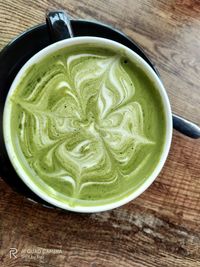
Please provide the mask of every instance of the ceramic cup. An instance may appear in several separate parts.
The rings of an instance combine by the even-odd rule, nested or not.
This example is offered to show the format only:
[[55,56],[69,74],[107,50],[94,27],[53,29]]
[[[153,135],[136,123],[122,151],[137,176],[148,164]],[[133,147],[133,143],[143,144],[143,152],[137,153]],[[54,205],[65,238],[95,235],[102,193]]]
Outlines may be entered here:
[[[137,197],[147,189],[159,174],[165,162],[169,152],[172,136],[172,113],[168,97],[162,83],[150,66],[139,56],[133,51],[121,44],[107,39],[95,37],[76,37],[56,42],[40,51],[31,58],[21,69],[14,80],[8,93],[4,109],[3,120],[3,131],[6,148],[10,160],[18,175],[31,190],[45,201],[55,206],[60,208],[77,212],[88,212],[86,213],[103,211],[113,209],[129,202]],[[11,110],[11,104],[10,97],[11,97],[28,68],[34,64],[36,64],[46,56],[62,48],[65,48],[83,44],[92,44],[111,49],[115,51],[122,48],[127,58],[136,63],[154,83],[160,94],[163,104],[166,121],[166,131],[164,147],[158,164],[151,175],[146,179],[144,183],[139,186],[139,188],[127,197],[113,203],[100,206],[78,206],[72,207],[50,196],[39,188],[26,173],[20,165],[20,163],[15,153],[11,138],[10,126]]]

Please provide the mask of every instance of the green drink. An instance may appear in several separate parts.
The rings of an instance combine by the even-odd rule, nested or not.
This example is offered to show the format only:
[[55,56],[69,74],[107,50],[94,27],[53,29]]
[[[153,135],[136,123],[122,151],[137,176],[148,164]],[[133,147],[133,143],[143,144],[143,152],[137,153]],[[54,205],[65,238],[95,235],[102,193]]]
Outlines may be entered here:
[[13,148],[21,167],[34,184],[45,194],[72,207],[81,206],[96,206],[114,203],[127,197],[137,190],[151,175],[159,164],[164,147],[166,136],[166,120],[162,98],[153,81],[148,77],[143,69],[128,57],[123,49],[115,49],[105,48],[97,44],[78,44],[70,47],[66,47],[49,54],[39,61],[28,68],[10,97],[11,106],[10,131]]

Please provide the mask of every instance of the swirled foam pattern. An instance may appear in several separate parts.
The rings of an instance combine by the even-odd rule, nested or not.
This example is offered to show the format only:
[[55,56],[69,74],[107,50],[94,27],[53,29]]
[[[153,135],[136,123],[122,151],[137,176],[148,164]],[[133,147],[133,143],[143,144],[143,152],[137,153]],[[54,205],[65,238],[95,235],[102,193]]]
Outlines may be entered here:
[[81,45],[63,49],[49,56],[30,68],[24,76],[10,99],[12,106],[11,128],[13,144],[21,164],[34,183],[49,195],[73,206],[86,206],[99,205],[114,202],[130,194],[144,182],[153,171],[158,163],[162,152],[165,135],[165,118],[161,99],[153,83],[136,64],[127,59],[122,50],[115,52],[98,47]]

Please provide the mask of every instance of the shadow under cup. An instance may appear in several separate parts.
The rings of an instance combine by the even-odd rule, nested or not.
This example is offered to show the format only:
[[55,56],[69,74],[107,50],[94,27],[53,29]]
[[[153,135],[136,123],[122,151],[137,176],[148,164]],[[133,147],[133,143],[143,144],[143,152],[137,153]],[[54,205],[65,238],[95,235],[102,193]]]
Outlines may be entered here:
[[[3,125],[5,145],[11,162],[19,176],[32,191],[47,202],[64,209],[80,212],[97,212],[116,208],[134,199],[147,189],[161,171],[169,151],[172,135],[172,116],[169,101],[165,90],[159,79],[149,65],[140,57],[128,48],[114,41],[96,37],[77,37],[55,43],[45,48],[31,58],[22,68],[11,85],[4,109]],[[160,147],[159,158],[153,163],[153,154],[148,155],[144,147],[153,146],[154,140],[149,140],[141,130],[152,122],[143,116],[149,116],[158,120],[159,116],[163,111],[164,117],[164,122],[157,122],[158,126],[157,140],[164,139]],[[34,139],[40,129],[43,139],[51,128],[51,136],[48,147],[42,147],[41,139],[36,151],[46,150],[46,156],[37,154],[37,161],[31,162],[32,152],[35,148],[29,147],[29,157],[25,155],[21,148],[28,139]],[[137,89],[141,80],[146,81],[152,87],[157,98],[157,112],[153,113],[153,103],[149,102],[144,113],[145,97]],[[28,77],[34,77],[34,67],[40,70],[43,60],[45,71],[37,81],[31,94],[20,92],[19,87],[23,87],[23,79],[26,83],[24,87],[29,88]],[[142,177],[138,176],[131,188],[130,174],[126,173],[124,153],[129,153],[127,157],[130,162],[129,171],[134,172],[134,164],[140,166],[140,172]],[[52,79],[56,92],[45,87],[38,88],[45,80]],[[149,157],[149,172],[143,173],[141,160]],[[47,157],[53,146],[52,140],[60,144],[56,149],[55,158]],[[44,77],[55,63],[62,75],[49,72],[49,77]],[[48,100],[48,104],[53,101],[51,112],[45,110],[46,106],[42,102],[43,98]],[[22,125],[26,118],[36,126],[28,130],[27,126]],[[69,76],[78,77],[76,82],[62,78],[63,73]],[[55,165],[59,182],[53,178],[51,170]],[[95,99],[96,87],[98,83],[101,84],[98,94],[98,106]],[[17,112],[13,114],[14,106],[24,110],[19,117]],[[72,133],[65,133],[61,126],[62,122],[68,130],[73,128]],[[54,130],[44,122],[44,116],[48,117],[48,124],[54,124]],[[138,156],[140,144],[142,143],[143,155]],[[57,75],[63,79],[59,84],[55,77],[50,75]],[[135,83],[134,85],[131,72],[135,68]],[[72,114],[77,117],[72,123],[69,118]],[[26,134],[26,138],[21,141],[18,135]],[[59,193],[65,186],[67,195]],[[40,90],[38,97],[34,97],[34,91]],[[49,69],[46,63],[49,59],[52,64]],[[44,180],[40,179],[42,167],[44,175]],[[94,200],[93,195],[98,192],[98,199]],[[58,139],[56,136],[58,129],[61,134]],[[81,152],[83,156],[77,159],[77,155]],[[103,141],[98,141],[100,132]],[[116,192],[113,197],[108,197],[112,192]],[[79,200],[81,190],[85,192]],[[89,104],[84,107],[85,98]],[[59,138],[64,140],[64,144],[59,142]],[[66,163],[68,170],[63,171]],[[84,81],[88,77],[92,82]],[[35,114],[41,111],[37,119]],[[89,166],[87,161],[87,157],[91,161]],[[58,170],[58,161],[62,169]],[[63,119],[60,114],[67,114]],[[87,130],[80,130],[80,125]],[[63,101],[67,98],[67,106]],[[31,104],[29,99],[35,99]],[[135,150],[137,157],[133,158]],[[76,87],[76,94],[72,93]],[[37,172],[40,164],[40,173]],[[97,182],[98,175],[101,179]],[[141,103],[136,101],[138,97]],[[99,161],[102,156],[103,162]],[[104,73],[106,68],[108,74]],[[79,112],[79,101],[81,108]],[[148,89],[145,94],[149,94]],[[73,131],[78,128],[78,132]],[[79,143],[76,142],[79,137]],[[51,180],[51,184],[47,183]]]

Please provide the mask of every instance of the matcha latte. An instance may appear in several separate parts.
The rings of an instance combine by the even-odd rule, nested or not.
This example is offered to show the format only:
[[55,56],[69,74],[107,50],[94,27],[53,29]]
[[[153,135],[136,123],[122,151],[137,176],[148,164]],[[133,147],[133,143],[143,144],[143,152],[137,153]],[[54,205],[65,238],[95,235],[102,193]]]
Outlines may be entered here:
[[129,59],[123,49],[115,49],[105,48],[97,44],[78,44],[60,49],[48,55],[28,68],[9,97],[10,105],[10,119],[9,124],[12,146],[22,169],[32,181],[43,193],[72,207],[81,206],[97,206],[116,202],[130,195],[142,185],[151,175],[159,163],[164,147],[166,131],[166,119],[162,99],[154,83],[138,65]]

